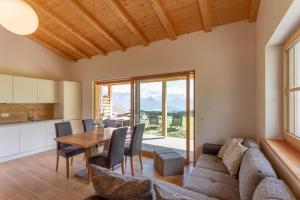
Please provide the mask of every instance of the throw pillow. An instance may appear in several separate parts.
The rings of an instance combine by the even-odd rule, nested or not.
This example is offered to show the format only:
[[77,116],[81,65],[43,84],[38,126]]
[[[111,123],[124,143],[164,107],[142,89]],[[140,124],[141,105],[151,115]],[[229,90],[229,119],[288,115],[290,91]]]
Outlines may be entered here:
[[218,153],[217,157],[222,159],[224,156],[225,152],[228,148],[230,144],[232,141],[232,140],[236,140],[241,143],[243,142],[243,139],[241,138],[227,138],[226,142],[221,148]]
[[223,159],[223,162],[224,164],[227,168],[231,176],[236,177],[238,173],[239,168],[242,160],[243,156],[247,149],[247,147],[243,146],[241,143],[236,140],[232,140],[228,148],[225,152]]
[[139,177],[125,176],[111,172],[105,171],[99,172],[98,170],[98,175],[93,177],[93,184],[96,194],[106,199],[117,200],[125,200],[129,199],[136,200],[153,200],[154,192],[152,180],[147,178]]
[[270,177],[268,177],[263,180],[260,183],[257,187],[255,191],[253,196],[253,200],[267,200],[271,199],[282,200],[296,200],[296,199],[291,191],[287,185],[282,181],[278,179]]

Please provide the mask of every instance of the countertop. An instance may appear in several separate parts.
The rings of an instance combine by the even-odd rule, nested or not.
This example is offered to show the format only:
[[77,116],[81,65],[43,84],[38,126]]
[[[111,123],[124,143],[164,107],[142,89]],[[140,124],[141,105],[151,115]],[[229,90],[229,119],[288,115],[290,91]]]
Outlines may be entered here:
[[43,119],[32,121],[27,120],[25,121],[20,121],[8,122],[0,123],[0,127],[3,126],[15,125],[26,124],[39,123],[46,122],[57,121],[61,121],[59,120],[63,121],[63,119],[59,118],[55,119]]

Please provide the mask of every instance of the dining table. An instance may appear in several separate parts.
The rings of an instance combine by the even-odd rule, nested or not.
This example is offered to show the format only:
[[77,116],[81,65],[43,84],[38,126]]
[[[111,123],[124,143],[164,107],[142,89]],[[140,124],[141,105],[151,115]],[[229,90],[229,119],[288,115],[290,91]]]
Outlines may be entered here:
[[106,128],[100,133],[96,131],[90,132],[85,132],[75,133],[71,135],[63,136],[55,138],[56,141],[59,142],[76,146],[76,147],[83,148],[85,149],[86,167],[87,168],[83,169],[76,173],[76,177],[77,176],[85,180],[89,183],[91,179],[91,173],[92,173],[90,164],[88,162],[88,158],[92,156],[97,154],[98,152],[97,144],[104,144],[104,148],[108,148],[108,144],[114,129],[117,129],[115,128]]

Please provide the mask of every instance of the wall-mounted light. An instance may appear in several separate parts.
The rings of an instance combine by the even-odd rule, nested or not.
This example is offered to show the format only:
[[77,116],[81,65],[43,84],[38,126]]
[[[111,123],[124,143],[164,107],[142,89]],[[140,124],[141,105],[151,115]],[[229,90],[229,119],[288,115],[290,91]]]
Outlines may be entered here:
[[1,25],[6,29],[14,33],[21,35],[27,35],[31,34],[37,30],[39,23],[38,17],[36,13],[32,7],[28,4],[22,0],[0,0],[0,25]]

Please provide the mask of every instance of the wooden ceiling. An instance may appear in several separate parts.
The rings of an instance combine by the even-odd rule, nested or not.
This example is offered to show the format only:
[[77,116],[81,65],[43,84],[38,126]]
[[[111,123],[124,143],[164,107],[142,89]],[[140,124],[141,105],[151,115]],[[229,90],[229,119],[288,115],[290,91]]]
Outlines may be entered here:
[[212,31],[212,27],[226,24],[242,20],[255,21],[257,16],[260,0],[25,0],[35,9],[39,17],[40,25],[37,31],[33,34],[27,37],[39,43],[71,61],[76,61],[82,58],[89,58],[92,56],[101,54],[106,55],[110,52],[119,50],[124,51],[128,48],[139,45],[147,46],[152,42],[168,38],[175,41],[178,36],[192,32],[204,30],[206,32]]

